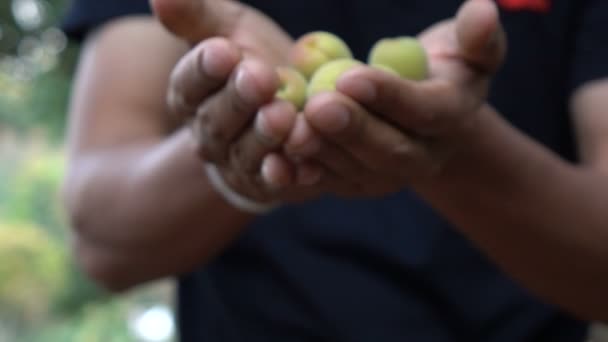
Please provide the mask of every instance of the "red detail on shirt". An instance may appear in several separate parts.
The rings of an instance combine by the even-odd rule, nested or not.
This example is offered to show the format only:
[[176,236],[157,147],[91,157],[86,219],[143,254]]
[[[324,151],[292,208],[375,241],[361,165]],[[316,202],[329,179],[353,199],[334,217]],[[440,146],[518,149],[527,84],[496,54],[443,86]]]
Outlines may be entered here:
[[520,11],[524,10],[545,13],[549,11],[551,7],[551,3],[550,0],[497,0],[499,5],[506,10],[513,11]]

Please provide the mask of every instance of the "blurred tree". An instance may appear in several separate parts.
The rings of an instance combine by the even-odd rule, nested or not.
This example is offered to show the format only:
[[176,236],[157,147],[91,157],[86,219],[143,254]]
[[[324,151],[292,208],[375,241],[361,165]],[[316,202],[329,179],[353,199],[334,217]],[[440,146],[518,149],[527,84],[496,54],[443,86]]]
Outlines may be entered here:
[[48,310],[56,297],[64,286],[66,278],[66,256],[63,248],[42,230],[36,227],[24,225],[4,225],[0,225],[0,273],[0,311],[6,319],[7,313],[18,323],[27,323],[37,322],[47,316]]
[[5,0],[0,3],[0,54],[18,54],[19,47],[24,38],[31,36],[39,36],[50,27],[56,26],[63,14],[63,10],[68,2],[67,0]]
[[0,341],[75,341],[133,341],[128,324],[135,303],[141,300],[146,303],[153,301],[169,302],[168,297],[154,295],[141,299],[135,294],[133,298],[111,297],[98,289],[75,265],[76,261],[69,255],[70,247],[68,232],[59,194],[59,185],[64,173],[64,156],[62,146],[68,96],[79,47],[69,43],[57,25],[69,0],[0,0],[0,180],[0,316]]
[[[19,146],[14,147],[11,152],[0,153],[0,175],[3,180],[0,184],[0,225],[15,227],[34,226],[45,234],[51,242],[60,246],[66,254],[70,251],[65,216],[61,206],[61,201],[59,191],[59,185],[64,173],[64,156],[61,150],[47,146],[43,138],[32,139],[28,144],[21,142]],[[98,288],[85,278],[71,259],[64,259],[66,270],[61,274],[65,281],[61,290],[55,294],[52,305],[57,313],[68,314],[78,312],[85,304],[106,298],[106,294],[100,292]],[[3,246],[0,242],[0,255]],[[4,279],[0,276],[0,285]],[[27,268],[21,271],[27,273]]]
[[55,151],[44,146],[33,144],[22,146],[19,152],[20,156],[15,157],[9,170],[3,171],[10,181],[10,186],[3,191],[10,200],[0,204],[0,214],[5,222],[31,222],[42,229],[46,230],[49,235],[59,242],[64,242],[66,233],[58,188],[63,174],[64,162],[63,154],[59,151]]
[[69,44],[63,33],[57,28],[67,1],[63,0],[12,0],[0,2],[0,135],[3,128],[27,134],[33,129],[42,128],[56,142],[61,141],[65,120],[67,104],[67,96],[71,81],[71,77],[77,53],[77,47]]

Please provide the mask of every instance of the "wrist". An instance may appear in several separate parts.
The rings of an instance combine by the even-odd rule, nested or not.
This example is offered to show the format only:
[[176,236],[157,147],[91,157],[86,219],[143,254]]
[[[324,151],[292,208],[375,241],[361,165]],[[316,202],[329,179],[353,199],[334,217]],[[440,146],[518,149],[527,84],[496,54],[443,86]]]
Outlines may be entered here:
[[205,170],[209,183],[213,188],[223,199],[226,202],[238,210],[251,214],[259,215],[268,213],[280,206],[280,201],[260,201],[244,195],[238,192],[227,184],[216,165],[212,163],[204,163]]

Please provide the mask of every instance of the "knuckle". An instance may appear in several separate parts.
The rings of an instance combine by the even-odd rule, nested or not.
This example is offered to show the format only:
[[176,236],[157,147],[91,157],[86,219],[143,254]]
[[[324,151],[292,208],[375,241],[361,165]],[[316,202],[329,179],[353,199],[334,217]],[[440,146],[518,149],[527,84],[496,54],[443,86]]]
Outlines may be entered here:
[[197,134],[195,138],[196,139],[195,148],[197,154],[202,160],[210,162],[217,162],[216,158],[214,158],[214,155],[210,147],[206,142],[204,138],[199,134]]
[[384,158],[382,158],[382,167],[390,170],[392,165],[396,163],[409,163],[413,156],[413,148],[410,142],[405,140],[401,140],[390,147],[384,155]]
[[267,150],[269,150],[275,148],[279,143],[279,141],[273,137],[270,136],[262,133],[256,130],[255,135],[255,143],[259,145],[261,147]]
[[459,88],[452,84],[446,82],[442,82],[435,85],[431,93],[434,98],[443,99],[432,103],[424,109],[420,116],[420,126],[428,132],[432,134],[438,134],[452,128],[465,118],[468,113],[473,113],[480,103],[479,98],[468,91]]
[[225,145],[225,144],[227,140],[227,135],[225,131],[222,127],[212,123],[210,124],[203,125],[205,133],[211,142],[220,146]]
[[196,122],[199,127],[200,134],[205,136],[208,141],[213,144],[218,146],[222,146],[226,145],[228,138],[228,133],[225,127],[215,120],[214,119],[215,117],[214,112],[210,106],[204,106],[197,112]]
[[408,141],[402,140],[391,147],[388,154],[388,158],[392,160],[400,160],[409,159],[410,156],[411,158],[412,151],[413,149],[411,145]]
[[241,144],[234,144],[230,149],[230,157],[231,165],[240,170],[245,174],[250,175],[254,175],[258,173],[259,165],[253,157],[245,152]]
[[207,161],[217,163],[223,162],[225,160],[224,155],[221,148],[218,148],[218,145],[209,138],[207,133],[203,130],[198,133],[196,137],[197,140],[196,147],[199,157]]
[[185,118],[193,115],[196,111],[195,106],[189,104],[186,100],[182,93],[172,88],[167,95],[167,101],[171,114],[172,114],[181,118]]
[[240,96],[233,86],[233,90],[224,98],[227,104],[227,109],[232,113],[243,113],[250,112],[254,109]]
[[343,144],[357,144],[361,141],[362,137],[368,136],[368,123],[367,116],[352,110],[351,121],[345,129],[340,132],[336,134],[336,138]]
[[401,104],[403,101],[403,89],[399,85],[394,82],[377,82],[378,93],[381,94],[382,100],[378,105],[385,111],[390,112],[392,108],[389,108],[397,104]]

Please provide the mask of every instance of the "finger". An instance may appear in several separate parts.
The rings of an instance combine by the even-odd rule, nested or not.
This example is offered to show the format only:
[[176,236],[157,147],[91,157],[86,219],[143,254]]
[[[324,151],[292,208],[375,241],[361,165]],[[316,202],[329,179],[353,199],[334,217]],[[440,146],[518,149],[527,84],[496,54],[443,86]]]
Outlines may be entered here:
[[[311,126],[304,115],[298,115],[295,126],[286,143],[284,149],[288,158],[298,163],[304,160],[314,160],[320,163],[323,167],[339,177],[353,181],[356,179],[364,178],[369,172],[364,169],[363,165],[351,156],[348,152],[341,150],[338,146],[327,140],[323,140],[319,135]],[[303,184],[307,181],[303,180],[297,183]]]
[[200,44],[181,59],[171,75],[168,94],[168,103],[170,111],[181,119],[194,116],[201,102],[225,84],[233,70],[241,58],[238,48],[224,38],[212,38]]
[[503,61],[506,50],[506,37],[503,29],[500,23],[499,14],[496,4],[492,1],[488,0],[468,0],[460,9],[456,18],[456,34],[458,41],[460,52],[466,61],[467,61],[484,73],[492,74],[499,68]]
[[278,191],[287,187],[294,183],[294,175],[296,172],[292,164],[287,161],[287,160],[277,153],[270,153],[263,158],[261,170],[261,177],[262,183],[266,185],[271,189]]
[[198,110],[195,122],[195,130],[199,144],[199,154],[206,160],[217,163],[226,161],[228,156],[228,146],[239,136],[254,117],[260,107],[272,101],[278,85],[277,76],[273,69],[261,62],[253,60],[242,61],[225,87],[203,103]]
[[[295,128],[285,144],[285,149],[287,157],[297,161],[306,160],[313,160],[319,164],[316,169],[322,171],[323,181],[323,186],[333,194],[349,197],[359,195],[374,196],[380,194],[385,194],[393,190],[382,184],[392,185],[391,179],[378,180],[376,176],[358,160],[334,143],[327,140],[322,140],[318,133],[313,129],[303,115],[299,115]],[[298,176],[297,185],[311,184]],[[301,175],[301,164],[297,164],[296,174]],[[377,179],[372,185],[367,181],[373,177]],[[316,183],[320,181],[315,179]]]
[[237,2],[228,0],[150,0],[150,4],[153,11],[165,27],[171,32],[193,44],[212,36],[225,36],[231,31],[235,23],[238,22],[240,17],[246,13],[247,8]]
[[285,154],[293,161],[299,161],[311,158],[318,152],[321,146],[321,138],[312,128],[307,121],[304,115],[298,115],[292,131],[291,132],[285,143],[284,150]]
[[354,181],[365,178],[369,173],[358,160],[351,156],[349,152],[343,150],[338,146],[329,140],[321,137],[309,123],[304,115],[299,115],[294,128],[285,144],[285,154],[292,160],[298,162],[304,160],[313,160],[318,161],[321,165],[332,173],[342,178],[350,181]]
[[[282,156],[277,153],[271,153],[264,157],[261,174],[263,182],[276,192],[283,190],[289,187],[296,188],[303,194],[311,193],[319,189],[320,182],[325,173],[322,166],[314,162],[305,162],[295,166]],[[307,189],[310,191],[303,191]]]
[[230,155],[231,165],[235,168],[252,175],[260,172],[262,161],[265,156],[280,149],[283,143],[294,125],[296,118],[296,108],[290,103],[285,101],[277,100],[261,108],[255,118],[253,126],[247,130],[242,136],[230,146]]
[[372,112],[381,114],[382,118],[394,124],[402,130],[413,132],[420,136],[435,136],[452,128],[456,122],[466,123],[459,115],[463,112],[474,111],[479,102],[478,98],[472,93],[467,92],[450,82],[441,79],[418,82],[403,79],[391,74],[367,67],[357,67],[343,75],[338,81],[337,89]]
[[400,175],[408,172],[407,167],[415,160],[419,162],[427,162],[425,151],[422,146],[389,124],[372,115],[351,99],[337,92],[330,92],[320,94],[311,99],[305,109],[306,118],[313,128],[321,133],[323,138],[333,142],[342,149],[346,151],[363,164],[366,168],[379,174],[389,174]]
[[363,184],[367,182],[371,178],[375,176],[372,171],[365,166],[362,161],[361,161],[354,156],[351,151],[347,151],[337,144],[330,141],[324,141],[315,155],[314,160],[316,161],[332,173],[351,184],[356,184],[358,188],[363,188]]

